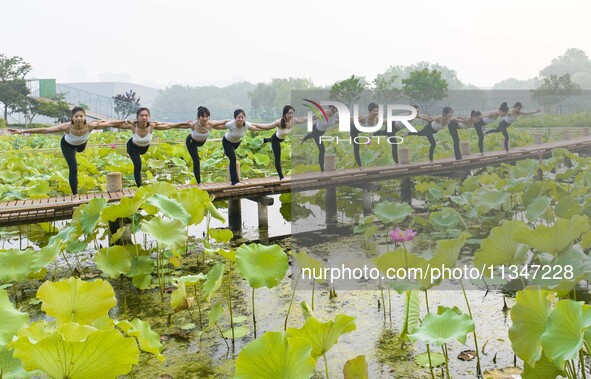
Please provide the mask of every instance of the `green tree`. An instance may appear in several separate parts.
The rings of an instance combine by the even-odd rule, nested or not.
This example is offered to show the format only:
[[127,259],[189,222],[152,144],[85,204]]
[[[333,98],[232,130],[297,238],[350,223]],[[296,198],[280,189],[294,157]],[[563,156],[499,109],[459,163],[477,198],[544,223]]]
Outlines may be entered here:
[[425,68],[424,69],[411,72],[409,78],[402,80],[402,91],[407,97],[417,102],[422,109],[428,111],[435,102],[435,101],[440,100],[447,96],[448,84],[442,77],[441,72],[436,70],[429,71],[429,69]]
[[383,79],[390,79],[395,77],[393,85],[401,88],[403,79],[408,79],[412,72],[427,69],[431,71],[436,70],[440,72],[442,77],[448,84],[448,90],[469,89],[477,89],[477,87],[473,85],[463,83],[457,76],[457,72],[445,66],[424,61],[423,61],[407,66],[391,66],[383,73],[378,75],[377,77]]
[[549,78],[544,78],[544,83],[534,90],[532,90],[533,93],[532,98],[536,100],[544,109],[546,112],[560,114],[561,112],[561,105],[568,96],[572,96],[578,94],[580,91],[580,87],[578,84],[571,82],[570,74],[567,73],[560,76],[551,74]]
[[396,83],[398,77],[396,75],[392,75],[389,77],[383,76],[379,76],[374,79],[372,83],[371,91],[376,101],[380,104],[387,104],[399,97],[401,92],[399,88],[397,88]]
[[313,89],[314,85],[310,79],[302,78],[290,78],[287,79],[275,78],[271,80],[271,83],[258,83],[254,89],[249,94],[253,111],[253,117],[263,119],[271,119],[279,116],[283,106],[292,103],[292,90],[306,90]]
[[136,98],[136,92],[132,90],[127,92],[113,96],[114,104],[114,110],[117,115],[119,119],[125,119],[131,114],[135,113],[140,107],[140,98]]
[[5,56],[4,54],[0,54],[0,103],[2,103],[4,107],[4,120],[7,120],[8,115],[8,111],[21,107],[25,97],[29,94],[29,89],[28,89],[24,78],[32,69],[31,65],[23,61],[23,58],[15,56],[10,58]]
[[330,92],[330,99],[336,100],[345,104],[351,106],[358,101],[362,92],[366,89],[367,85],[363,77],[357,77],[353,74],[350,78],[337,82],[331,87]]

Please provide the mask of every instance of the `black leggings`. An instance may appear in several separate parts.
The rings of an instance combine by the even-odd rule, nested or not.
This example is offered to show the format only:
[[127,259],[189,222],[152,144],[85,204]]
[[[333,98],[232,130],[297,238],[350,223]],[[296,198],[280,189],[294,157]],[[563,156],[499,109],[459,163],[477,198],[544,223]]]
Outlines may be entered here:
[[229,167],[230,175],[232,185],[233,185],[239,182],[238,174],[236,164],[236,156],[235,151],[239,146],[241,142],[235,143],[228,141],[224,135],[222,143],[225,155],[230,159]]
[[453,120],[451,120],[448,125],[448,129],[452,138],[453,144],[453,148],[456,161],[457,160],[461,160],[462,158],[461,152],[460,149],[460,143],[458,131],[459,127],[457,121]]
[[[387,130],[380,130],[377,132],[373,133],[374,136],[387,136],[388,138],[393,137],[394,137],[399,130],[394,127],[393,128],[392,132],[388,133]],[[399,163],[398,154],[398,145],[397,143],[395,144],[391,144],[391,146],[392,156],[395,163]],[[397,142],[399,141],[394,141]]]
[[270,139],[271,144],[274,155],[275,163],[275,167],[277,171],[278,175],[280,179],[283,179],[284,177],[282,173],[281,160],[281,146],[280,144],[285,140],[278,137],[277,136],[275,132]]
[[506,151],[509,151],[509,135],[507,131],[507,129],[511,124],[507,123],[505,120],[501,120],[498,127],[495,129],[489,130],[485,133],[488,134],[501,132],[504,137],[504,147]]
[[359,136],[359,132],[357,128],[352,124],[351,123],[350,129],[351,139],[353,147],[353,151],[356,162],[359,167],[363,167],[362,166],[360,155],[360,148],[359,144],[355,143],[355,139]]
[[424,128],[416,133],[409,133],[409,135],[414,135],[425,136],[428,140],[430,144],[429,155],[429,160],[433,162],[433,157],[436,145],[436,141],[433,135],[437,133],[437,131],[433,129],[431,122],[429,122]]
[[483,150],[484,136],[483,127],[486,125],[482,119],[479,122],[474,125],[476,132],[478,136],[478,146],[481,154],[482,152],[483,154]]
[[313,138],[315,142],[317,145],[319,152],[318,156],[318,160],[321,172],[322,171],[324,171],[324,165],[325,149],[324,144],[321,143],[320,138],[323,134],[324,136],[325,131],[321,131],[317,129],[316,124],[314,124],[313,129],[313,131],[305,136],[301,141],[302,143],[311,138]]
[[137,187],[141,187],[142,184],[141,179],[141,174],[142,166],[141,155],[145,154],[148,150],[149,146],[150,145],[142,147],[136,145],[132,143],[132,138],[130,138],[127,143],[127,151],[133,163],[134,167],[134,177]]
[[191,157],[193,161],[193,170],[196,181],[199,185],[201,183],[200,168],[200,158],[198,152],[198,147],[203,146],[206,141],[196,141],[189,135],[186,140],[186,146]]
[[60,142],[60,146],[64,157],[66,161],[69,168],[69,184],[73,195],[77,194],[78,182],[77,176],[78,170],[76,155],[77,152],[82,152],[86,149],[87,141],[80,145],[72,145],[65,141],[65,136],[63,136]]

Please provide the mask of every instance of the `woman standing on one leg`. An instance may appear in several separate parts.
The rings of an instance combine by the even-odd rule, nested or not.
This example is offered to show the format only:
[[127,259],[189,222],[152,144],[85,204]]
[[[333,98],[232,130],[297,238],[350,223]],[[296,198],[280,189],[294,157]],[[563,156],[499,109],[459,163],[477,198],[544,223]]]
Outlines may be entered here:
[[183,127],[192,129],[186,140],[186,147],[193,161],[193,170],[196,181],[199,185],[201,183],[200,166],[200,159],[198,151],[198,148],[204,145],[210,133],[211,129],[221,129],[222,126],[231,120],[214,121],[209,119],[210,117],[210,111],[205,106],[199,106],[197,112],[197,120]]
[[69,184],[73,195],[77,195],[78,191],[78,176],[77,178],[78,169],[76,155],[77,152],[82,152],[85,150],[90,133],[94,130],[101,129],[111,126],[116,126],[112,122],[102,121],[93,121],[87,122],[85,110],[80,107],[74,107],[71,114],[72,116],[70,122],[57,125],[48,128],[20,129],[6,129],[13,134],[33,134],[37,133],[41,134],[65,132],[60,142],[61,149],[69,169]]
[[509,108],[506,102],[503,102],[497,111],[488,112],[482,115],[479,121],[474,124],[475,129],[478,136],[478,144],[481,155],[484,155],[483,149],[484,139],[485,125],[489,124],[495,121],[500,117],[504,117],[508,112]]
[[110,125],[122,129],[127,129],[132,130],[133,134],[127,143],[127,152],[134,165],[134,177],[137,187],[141,187],[142,183],[141,178],[141,171],[142,167],[141,156],[147,152],[150,146],[154,130],[164,130],[190,124],[190,122],[176,123],[161,123],[150,120],[150,112],[148,108],[142,107],[137,110],[136,114],[137,120],[132,122],[125,120],[113,121]]
[[506,129],[520,116],[536,114],[542,111],[538,110],[530,112],[522,112],[523,105],[519,102],[516,102],[509,113],[503,117],[497,128],[487,131],[486,134],[495,133],[501,132],[504,137],[504,147],[506,152],[510,151],[509,150],[509,135]]
[[[368,106],[368,115],[359,116],[358,120],[361,125],[366,128],[372,127],[377,125],[379,121],[379,106],[375,103],[371,102]],[[353,149],[355,159],[358,166],[360,168],[362,167],[362,163],[360,157],[359,144],[354,142],[359,135],[359,131],[353,124],[351,121],[351,127],[350,127]]]
[[[399,121],[395,121],[393,124],[391,133],[386,130],[388,129],[382,129],[372,135],[374,136],[387,136],[388,140],[396,135],[399,131],[404,129],[406,127]],[[390,142],[392,155],[395,164],[399,164],[398,153],[398,143],[391,143],[391,141],[388,141],[389,144]],[[412,106],[417,110],[417,116],[419,113],[419,107],[413,104]],[[408,122],[413,123],[414,119]]]
[[225,155],[230,159],[229,168],[232,186],[239,183],[239,179],[236,164],[236,155],[235,151],[239,146],[245,134],[246,130],[258,131],[261,130],[250,123],[245,121],[245,112],[241,109],[236,109],[234,112],[234,120],[227,123],[219,129],[228,129],[223,138],[222,143]]
[[275,163],[275,167],[281,181],[284,178],[281,165],[281,144],[285,138],[292,130],[293,124],[301,124],[306,122],[308,118],[302,117],[294,118],[295,108],[290,105],[286,105],[283,109],[281,119],[275,121],[269,124],[262,124],[252,123],[253,126],[262,130],[267,130],[277,128],[277,130],[271,138],[264,138],[264,143],[271,142],[272,149],[274,154]]
[[331,105],[326,109],[326,114],[329,120],[319,119],[314,123],[312,132],[303,137],[301,141],[302,143],[311,138],[313,138],[318,148],[319,153],[318,158],[319,165],[322,172],[324,171],[324,163],[325,149],[324,144],[320,141],[320,137],[324,134],[329,127],[337,122],[337,113],[338,111],[336,107]]
[[[432,116],[419,114],[417,118],[427,121],[428,123],[423,129],[416,133],[410,133],[407,135],[414,135],[425,136],[428,140],[430,144],[429,155],[429,161],[433,163],[433,158],[436,145],[434,134],[448,126],[448,125],[453,118],[453,109],[448,106],[443,108],[442,116]],[[456,159],[461,159],[461,155],[459,155],[459,138],[457,142],[457,151],[456,148],[456,141],[452,133],[452,139],[454,139],[454,152],[456,156]],[[457,131],[456,133],[456,139],[457,137]]]

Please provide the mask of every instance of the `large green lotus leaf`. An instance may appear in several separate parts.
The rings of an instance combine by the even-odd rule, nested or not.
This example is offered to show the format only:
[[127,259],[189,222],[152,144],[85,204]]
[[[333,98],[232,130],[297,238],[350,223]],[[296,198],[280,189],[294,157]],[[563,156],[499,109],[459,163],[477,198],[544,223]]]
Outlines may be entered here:
[[35,253],[32,249],[28,248],[22,251],[17,249],[0,250],[0,283],[9,283],[13,281],[18,282],[23,280],[32,272],[37,271],[33,268],[35,257]]
[[541,268],[538,272],[537,276],[532,280],[532,284],[559,292],[570,292],[580,280],[591,280],[591,258],[583,252],[582,248],[578,245],[574,245],[565,250],[556,258],[549,262],[547,267]]
[[133,321],[122,321],[116,324],[126,334],[137,339],[140,349],[143,351],[154,354],[161,363],[166,357],[160,352],[163,350],[163,346],[160,341],[160,335],[151,329],[149,322],[138,319],[134,319]]
[[558,199],[556,206],[554,207],[554,211],[559,218],[569,219],[575,215],[581,214],[584,208],[573,198],[571,194],[566,194]]
[[131,267],[131,256],[127,250],[121,246],[114,246],[100,249],[96,254],[94,258],[97,268],[108,275],[112,278],[116,278],[123,274],[127,274]]
[[298,338],[288,338],[279,332],[267,332],[262,337],[251,342],[244,347],[239,354],[236,360],[236,369],[234,379],[302,379],[311,378],[315,371],[316,361],[310,354],[312,347],[309,342],[304,339]]
[[223,276],[225,264],[218,262],[211,269],[208,273],[207,278],[203,286],[202,295],[203,300],[209,302],[214,293],[219,289],[222,283]]
[[501,210],[504,204],[508,202],[510,195],[509,193],[497,191],[483,187],[473,192],[471,199],[472,205],[476,208],[478,215],[483,215],[491,210]]
[[53,260],[55,256],[61,252],[64,245],[63,241],[58,239],[54,239],[49,241],[51,242],[36,252],[31,268],[35,271],[39,270],[44,267],[48,264]]
[[426,315],[421,325],[416,328],[414,332],[408,335],[411,341],[420,340],[427,344],[431,344],[439,346],[457,339],[460,343],[465,343],[467,337],[467,333],[475,331],[475,325],[468,315],[464,314],[458,314],[454,309],[448,308],[440,314],[435,315],[430,313]]
[[555,308],[549,315],[546,329],[541,337],[541,341],[544,353],[554,364],[562,370],[565,370],[565,361],[576,359],[583,344],[583,339],[586,329],[591,327],[591,306],[570,300],[562,300],[557,303]]
[[344,379],[369,379],[368,369],[368,365],[366,360],[365,355],[360,355],[355,358],[347,361],[343,367],[343,371]]
[[132,257],[131,262],[131,267],[127,275],[127,276],[132,278],[132,284],[137,288],[142,289],[146,289],[150,287],[152,277],[151,277],[154,267],[154,261],[148,256],[139,256],[137,257]]
[[[389,270],[394,272],[398,269],[402,269],[411,274],[409,269],[426,270],[429,263],[425,258],[414,255],[403,248],[399,248],[392,252],[389,251],[371,260],[382,273],[387,274]],[[414,277],[408,277],[394,280],[397,284],[392,286],[400,293],[408,289],[417,289],[415,283],[422,289],[426,289],[430,288],[438,283],[437,281],[432,281],[428,271],[427,274],[422,276],[418,275]]]
[[34,185],[27,190],[27,197],[34,199],[45,198],[49,197],[48,194],[51,190],[51,189],[48,182],[46,181],[37,181]]
[[146,200],[148,203],[156,207],[166,216],[173,219],[182,221],[186,226],[191,219],[191,216],[184,208],[179,202],[174,199],[170,199],[159,194],[156,194]]
[[462,233],[459,237],[452,239],[438,240],[436,249],[430,262],[432,267],[443,268],[443,267],[452,268],[456,266],[461,248],[465,245],[466,241],[470,235],[467,233]]
[[112,204],[108,206],[102,211],[101,216],[101,220],[105,222],[114,221],[119,218],[128,218],[133,216],[137,211],[143,202],[144,200],[141,198],[134,197],[132,198],[123,197],[118,204]]
[[34,377],[32,376],[39,377],[42,372],[36,371],[32,372],[28,372],[23,369],[21,361],[13,357],[13,351],[9,351],[7,348],[0,346],[0,372],[2,375],[2,379],[20,379]]
[[408,290],[404,292],[404,306],[403,321],[403,325],[402,329],[400,333],[400,338],[408,340],[408,335],[414,332],[420,323],[420,314],[419,291],[417,290]]
[[107,200],[103,198],[94,198],[89,203],[84,205],[79,208],[80,214],[80,225],[82,230],[85,234],[89,235],[93,234],[95,228],[101,216],[101,213],[107,205]]
[[552,200],[547,196],[540,196],[528,204],[526,211],[526,215],[528,219],[533,222],[537,221],[538,218],[543,215],[550,206]]
[[524,243],[543,252],[556,255],[563,250],[583,233],[589,230],[589,225],[585,217],[577,215],[570,220],[558,219],[553,226],[549,227],[542,224],[538,225],[536,229],[532,230],[525,227],[521,228],[514,233],[513,237],[518,242]]
[[196,187],[188,189],[182,191],[174,197],[191,216],[191,218],[188,223],[190,225],[202,223],[206,208],[205,204],[211,204],[208,193]]
[[91,325],[95,320],[104,315],[108,314],[109,310],[117,304],[113,289],[109,283],[100,279],[92,282],[86,282],[76,278],[70,278],[56,282],[51,282],[47,281],[40,286],[37,292],[37,298],[43,301],[41,309],[47,313],[47,315],[54,317],[58,323],[63,323],[76,322],[82,324]]
[[[34,370],[41,370],[55,378],[81,379],[94,378],[102,378],[109,379],[128,373],[134,364],[138,364],[139,352],[134,338],[125,338],[116,329],[105,331],[87,327],[82,331],[78,324],[73,323],[61,324],[43,339],[35,340],[19,333],[19,338],[12,343],[14,350],[14,356],[22,361],[24,368],[29,371]],[[85,337],[77,340],[73,337]],[[86,328],[94,329],[91,333]]]
[[385,201],[378,204],[374,207],[374,214],[385,224],[394,224],[402,222],[406,217],[414,213],[413,209],[410,205],[406,203],[402,203],[390,202]]
[[552,303],[553,293],[545,290],[540,290],[539,287],[530,287],[518,292],[516,298],[516,303],[511,309],[511,314],[512,324],[508,332],[512,347],[516,355],[533,368],[536,363],[542,356],[542,346],[541,337],[545,330]]
[[431,213],[429,216],[431,223],[436,229],[441,230],[447,230],[451,229],[455,227],[460,223],[465,224],[461,216],[455,209],[447,207],[443,207],[441,211]]
[[20,312],[16,310],[10,301],[7,293],[4,289],[0,289],[0,320],[2,320],[0,323],[0,348],[1,348],[9,343],[18,330],[29,322],[29,315],[25,312]]
[[204,252],[212,256],[216,254],[218,254],[231,262],[235,262],[236,260],[236,251],[232,250],[227,251],[221,248],[217,250],[204,248]]
[[356,330],[355,317],[343,314],[337,314],[334,321],[330,320],[326,322],[322,322],[314,317],[308,318],[300,329],[292,328],[287,329],[286,334],[289,337],[296,337],[305,339],[313,346],[312,355],[315,359],[325,354],[332,346],[338,342],[339,337],[343,334]]
[[534,367],[530,366],[526,361],[524,364],[524,370],[522,376],[521,374],[522,379],[554,379],[559,376],[566,377],[566,373],[562,371],[544,355],[542,355],[542,358],[536,362]]
[[141,223],[141,227],[142,231],[152,236],[158,243],[160,249],[173,248],[181,248],[186,242],[188,237],[187,232],[186,225],[179,220],[164,220],[158,217],[154,217],[149,221],[143,220]]
[[155,182],[155,183],[145,186],[140,187],[136,192],[135,197],[146,199],[155,194],[160,194],[166,197],[171,197],[176,194],[177,194],[178,190],[171,183],[165,182]]
[[241,277],[246,278],[252,288],[257,288],[264,287],[271,288],[284,278],[288,268],[288,257],[281,247],[276,244],[268,246],[257,244],[243,245],[236,250],[236,265]]
[[[323,283],[326,279],[323,270],[323,265],[321,261],[311,256],[307,253],[303,251],[298,253],[291,252],[290,250],[289,254],[296,259],[297,263],[301,270],[306,269],[310,270],[312,274],[313,273],[322,273],[322,278],[317,280],[319,283]],[[315,275],[317,277],[321,275]]]
[[502,225],[492,229],[488,237],[483,240],[479,249],[474,253],[474,266],[479,269],[484,269],[486,274],[490,272],[485,267],[492,266],[503,265],[520,264],[524,263],[527,256],[528,247],[514,240],[513,235],[517,229],[525,225],[521,221],[515,220],[509,221],[505,220]]
[[208,232],[210,233],[208,234],[218,242],[225,243],[227,243],[232,239],[233,235],[232,231],[228,229],[214,229],[210,228]]

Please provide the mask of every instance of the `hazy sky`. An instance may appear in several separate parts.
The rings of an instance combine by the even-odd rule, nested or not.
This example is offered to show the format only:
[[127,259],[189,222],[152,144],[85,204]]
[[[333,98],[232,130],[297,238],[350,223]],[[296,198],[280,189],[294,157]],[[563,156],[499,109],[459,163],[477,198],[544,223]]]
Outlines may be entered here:
[[424,61],[441,64],[457,71],[460,81],[486,87],[506,78],[528,79],[533,77],[553,59],[572,47],[579,48],[591,55],[591,34],[588,27],[591,4],[588,0],[486,0],[461,0],[363,1],[347,3],[342,1],[289,1],[105,0],[88,2],[68,0],[4,0],[1,5],[0,52],[7,56],[20,56],[34,67],[28,78],[55,78],[60,82],[96,81],[118,79],[162,88],[174,84],[202,84],[225,85],[238,80],[254,82],[267,81],[275,77],[309,77],[318,85],[328,85],[354,74],[371,80],[392,65],[406,65]]

